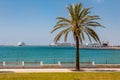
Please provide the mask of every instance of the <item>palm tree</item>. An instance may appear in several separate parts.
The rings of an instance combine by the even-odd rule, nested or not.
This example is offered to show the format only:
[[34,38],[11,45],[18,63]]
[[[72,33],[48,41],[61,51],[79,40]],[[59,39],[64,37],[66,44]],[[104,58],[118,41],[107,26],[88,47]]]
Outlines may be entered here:
[[63,17],[57,17],[58,22],[56,24],[51,32],[52,33],[57,30],[59,29],[61,30],[56,36],[54,39],[55,44],[60,39],[63,34],[64,36],[64,40],[66,43],[67,39],[68,33],[72,33],[74,39],[76,43],[76,70],[80,70],[79,63],[80,62],[79,55],[79,43],[82,44],[83,42],[84,40],[85,42],[85,35],[87,35],[89,40],[91,41],[93,40],[100,43],[100,40],[98,36],[94,30],[92,29],[99,26],[103,26],[101,24],[95,21],[96,20],[100,19],[99,16],[93,15],[89,15],[90,11],[91,8],[83,8],[83,6],[80,2],[79,4],[76,4],[67,6],[67,10],[69,11],[69,17],[68,19]]

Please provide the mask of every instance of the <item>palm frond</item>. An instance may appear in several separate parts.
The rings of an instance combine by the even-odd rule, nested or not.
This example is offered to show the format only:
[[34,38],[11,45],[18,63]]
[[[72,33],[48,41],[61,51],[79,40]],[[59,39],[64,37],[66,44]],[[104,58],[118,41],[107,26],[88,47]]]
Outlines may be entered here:
[[90,28],[86,28],[86,30],[88,33],[95,41],[100,43],[100,40],[97,34],[94,30]]
[[52,33],[57,30],[61,28],[65,28],[69,27],[69,24],[61,23],[63,24],[56,24],[51,32]]
[[80,35],[79,37],[79,41],[82,45],[83,43],[83,41]]
[[92,40],[89,33],[86,31],[85,30],[86,35],[87,35],[90,42],[92,42]]
[[86,8],[84,9],[83,9],[79,15],[79,20],[81,20],[85,17],[90,13],[90,9],[92,8]]
[[63,23],[69,23],[70,25],[71,21],[70,20],[62,17],[57,17],[58,21],[56,24]]
[[69,28],[66,29],[61,31],[60,31],[54,39],[55,44],[61,37],[63,35],[67,32],[69,32]]
[[89,16],[85,16],[90,20],[97,20],[101,19],[99,16],[95,15],[87,15]]
[[97,26],[102,27],[102,25],[100,23],[91,21],[92,22],[88,22],[87,25],[88,26],[96,27]]
[[84,33],[85,32],[81,32],[81,36],[82,40],[85,40]]
[[68,33],[71,31],[72,27],[67,28],[69,29],[64,33],[65,37],[64,35],[64,41],[66,42],[67,41]]
[[69,12],[70,17],[73,19],[74,19],[74,15],[73,10],[74,10],[72,5],[69,5],[67,8]]

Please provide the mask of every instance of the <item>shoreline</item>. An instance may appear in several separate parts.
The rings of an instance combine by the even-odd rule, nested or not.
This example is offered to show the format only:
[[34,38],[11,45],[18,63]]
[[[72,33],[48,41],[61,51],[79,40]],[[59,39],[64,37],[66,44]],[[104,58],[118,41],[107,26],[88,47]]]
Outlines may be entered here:
[[[0,45],[0,47],[72,47],[70,48],[74,47],[73,48],[76,46],[58,46],[44,45],[27,45],[23,46],[11,45]],[[118,46],[108,46],[104,47],[79,47],[79,49],[90,49],[95,50],[93,49],[104,50],[120,50],[120,47]]]
[[80,47],[80,49],[90,49],[95,50],[93,49],[104,50],[120,50],[120,47]]

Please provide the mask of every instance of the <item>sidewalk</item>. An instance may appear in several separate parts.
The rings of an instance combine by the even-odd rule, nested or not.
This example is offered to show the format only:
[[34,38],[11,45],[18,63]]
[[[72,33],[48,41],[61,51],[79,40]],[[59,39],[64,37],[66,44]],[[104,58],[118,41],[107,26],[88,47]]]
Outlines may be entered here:
[[0,72],[9,72],[22,73],[29,73],[36,72],[34,73],[41,72],[72,72],[72,70],[68,69],[0,69]]
[[[12,73],[13,72],[13,73],[32,73],[35,72],[36,74],[37,72],[76,72],[76,71],[74,71],[74,69],[0,69],[0,73],[4,73],[4,72],[11,72]],[[120,72],[120,68],[81,68],[82,72]],[[77,72],[79,72],[77,71]]]

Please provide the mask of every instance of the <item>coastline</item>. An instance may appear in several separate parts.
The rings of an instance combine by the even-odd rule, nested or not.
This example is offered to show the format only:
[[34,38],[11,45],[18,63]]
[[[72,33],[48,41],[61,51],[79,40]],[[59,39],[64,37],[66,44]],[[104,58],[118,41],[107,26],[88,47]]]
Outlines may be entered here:
[[120,47],[80,47],[80,49],[91,49],[94,50],[92,49],[104,50],[120,50]]
[[[70,48],[74,48],[76,46],[58,46],[44,45],[27,45],[23,46],[11,45],[0,45],[0,47],[59,47],[63,48],[61,47],[65,48],[70,47]],[[90,49],[95,50],[93,49],[104,50],[120,50],[120,47],[118,46],[113,46],[99,47],[85,47],[87,46],[83,47],[84,46],[81,47],[80,45],[79,49]]]

